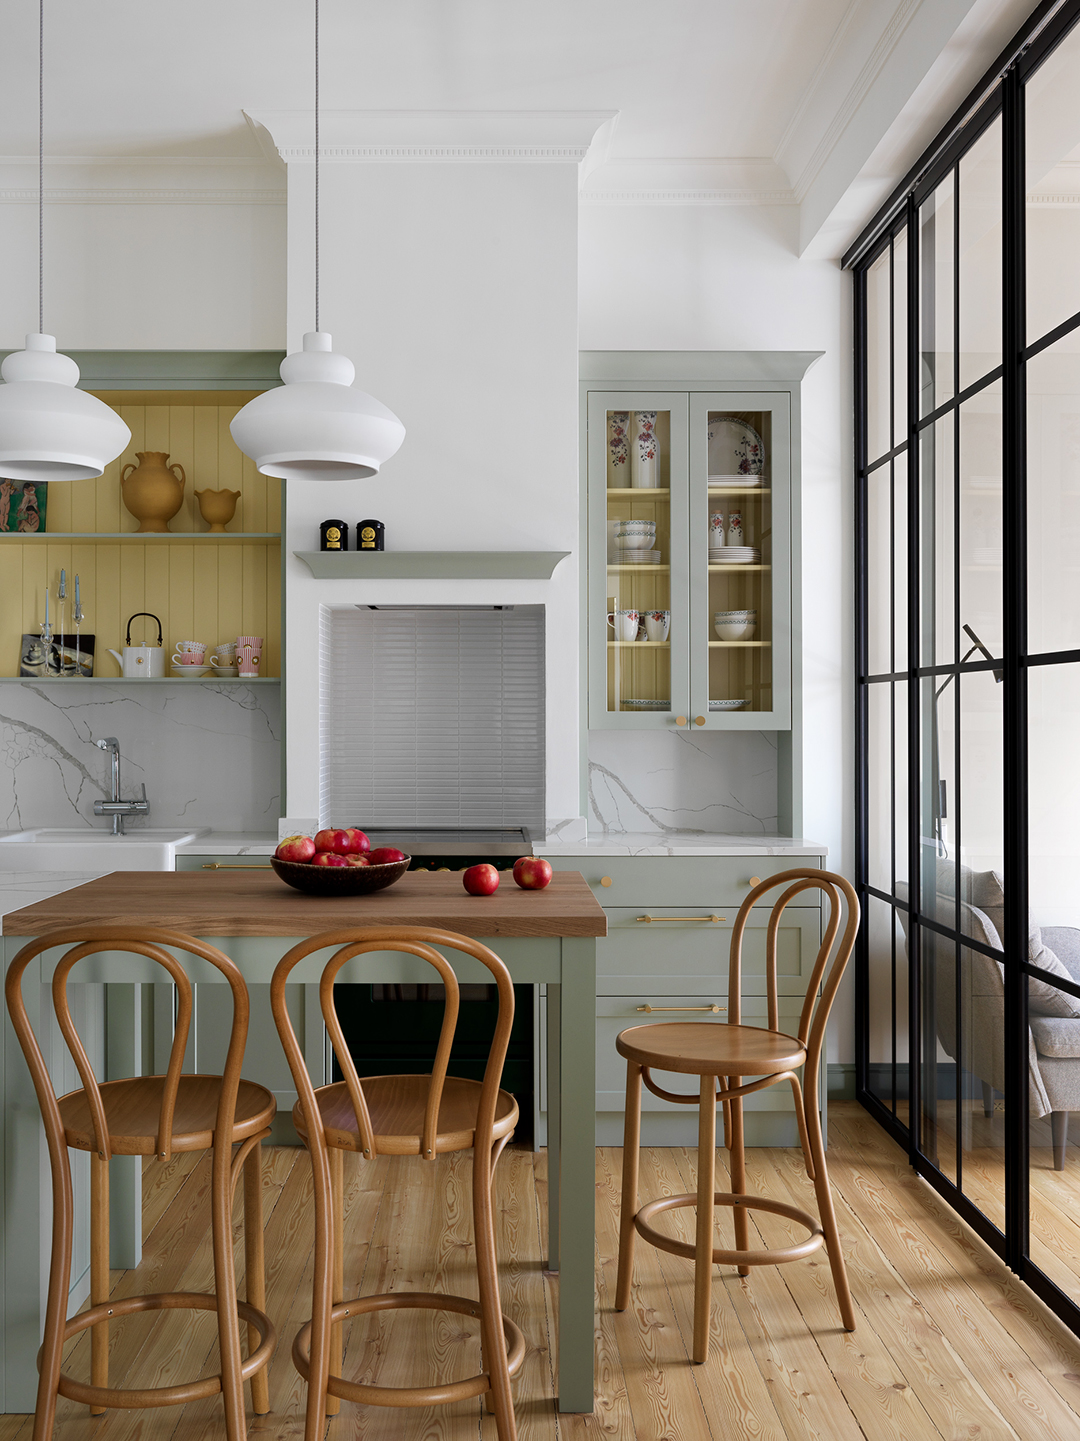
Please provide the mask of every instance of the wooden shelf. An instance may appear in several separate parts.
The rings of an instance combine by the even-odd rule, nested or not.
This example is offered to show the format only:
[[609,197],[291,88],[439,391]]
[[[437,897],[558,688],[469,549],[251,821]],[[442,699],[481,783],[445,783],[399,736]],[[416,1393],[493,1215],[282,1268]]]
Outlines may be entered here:
[[557,566],[570,552],[505,551],[501,552],[443,551],[340,552],[294,551],[294,555],[305,564],[316,579],[377,579],[396,578],[419,579],[549,579]]
[[732,641],[710,640],[708,644],[710,648],[766,648],[772,645],[771,641],[746,640]]
[[654,642],[646,640],[638,641],[633,641],[609,640],[607,643],[609,647],[632,647],[639,650],[665,648],[663,649],[670,649],[671,641],[658,642]]
[[111,685],[132,685],[140,688],[147,685],[174,684],[187,686],[212,684],[224,686],[280,684],[281,677],[217,677],[209,676],[192,679],[173,677],[138,678],[124,677],[72,677],[52,676],[44,677],[22,676],[0,676],[0,684],[45,685],[61,684],[71,686],[106,684]]
[[280,532],[217,533],[205,532],[47,532],[34,533],[0,532],[0,541],[12,541],[46,543],[53,542],[74,542],[82,545],[124,542],[142,543],[147,542],[205,542],[218,543],[260,541],[269,542],[281,541]]
[[634,498],[639,499],[670,499],[670,488],[632,487],[634,488],[608,488],[606,493],[609,498],[614,497],[622,499]]

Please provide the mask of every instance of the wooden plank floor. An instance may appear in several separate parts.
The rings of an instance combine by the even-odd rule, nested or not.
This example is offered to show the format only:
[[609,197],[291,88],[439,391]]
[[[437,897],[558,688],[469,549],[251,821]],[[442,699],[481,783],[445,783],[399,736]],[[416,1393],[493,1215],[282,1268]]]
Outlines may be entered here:
[[[903,1154],[859,1107],[845,1102],[830,1108],[830,1165],[859,1324],[851,1334],[840,1330],[826,1258],[757,1270],[745,1281],[727,1267],[715,1271],[711,1360],[703,1368],[691,1365],[692,1277],[690,1264],[640,1243],[631,1306],[623,1315],[613,1313],[620,1151],[597,1151],[598,1406],[591,1417],[557,1416],[553,1397],[555,1281],[542,1272],[546,1196],[544,1155],[508,1150],[499,1165],[497,1213],[504,1304],[526,1332],[529,1350],[514,1391],[522,1441],[614,1437],[621,1441],[894,1441],[1033,1441],[1074,1441],[1080,1431],[1080,1342],[1031,1296],[908,1165]],[[472,1294],[468,1155],[426,1164],[415,1159],[347,1160],[347,1272],[356,1293],[423,1287]],[[272,1414],[252,1420],[249,1431],[260,1439],[302,1436],[304,1389],[289,1360],[292,1336],[308,1314],[312,1244],[310,1171],[304,1151],[282,1148],[268,1153],[265,1188],[269,1307],[282,1337],[270,1372]],[[137,1272],[114,1272],[114,1294],[210,1286],[207,1159],[180,1158],[145,1169],[146,1258]],[[456,1314],[388,1313],[357,1323],[346,1336],[345,1374],[383,1384],[451,1379],[479,1369],[478,1328]],[[116,1323],[111,1346],[112,1383],[154,1385],[216,1369],[213,1319],[175,1314]],[[82,1407],[60,1400],[56,1441],[184,1441],[225,1436],[219,1399],[172,1410],[114,1412],[93,1421]],[[385,1411],[344,1405],[327,1424],[327,1441],[363,1436],[366,1441],[495,1441],[494,1422],[475,1401],[429,1411]],[[758,1148],[747,1153],[751,1186],[777,1199],[813,1206],[797,1151]],[[693,1152],[653,1148],[642,1155],[642,1186],[651,1195],[694,1190]],[[779,1218],[756,1213],[758,1235],[775,1245],[796,1230]],[[0,1416],[0,1441],[29,1441],[30,1418]],[[1071,1172],[1051,1173],[1050,1189],[1059,1206],[1080,1194]],[[85,1377],[90,1349],[84,1336],[69,1346],[67,1370]],[[669,1213],[668,1225],[692,1240],[691,1212]],[[242,1279],[243,1245],[237,1226],[237,1265]]]

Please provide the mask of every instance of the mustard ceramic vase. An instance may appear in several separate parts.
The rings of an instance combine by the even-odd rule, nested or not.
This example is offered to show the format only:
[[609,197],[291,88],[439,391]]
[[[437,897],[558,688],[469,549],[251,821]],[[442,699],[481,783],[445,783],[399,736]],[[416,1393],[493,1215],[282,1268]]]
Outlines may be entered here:
[[202,517],[209,525],[211,533],[223,533],[227,525],[234,517],[237,502],[241,494],[239,490],[235,491],[222,489],[212,490],[194,491]]
[[129,512],[140,521],[138,532],[168,532],[168,521],[181,509],[186,481],[185,469],[178,463],[168,465],[169,453],[151,452],[137,452],[138,466],[131,463],[123,467],[121,474],[121,490],[124,503]]

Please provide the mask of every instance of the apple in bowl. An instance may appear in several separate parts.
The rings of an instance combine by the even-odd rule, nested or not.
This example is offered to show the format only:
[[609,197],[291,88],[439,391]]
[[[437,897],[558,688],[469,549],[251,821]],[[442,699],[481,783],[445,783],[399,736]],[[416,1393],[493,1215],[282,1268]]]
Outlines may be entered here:
[[316,854],[317,849],[314,840],[306,835],[293,835],[282,840],[278,845],[274,853],[278,859],[296,862],[311,862]]

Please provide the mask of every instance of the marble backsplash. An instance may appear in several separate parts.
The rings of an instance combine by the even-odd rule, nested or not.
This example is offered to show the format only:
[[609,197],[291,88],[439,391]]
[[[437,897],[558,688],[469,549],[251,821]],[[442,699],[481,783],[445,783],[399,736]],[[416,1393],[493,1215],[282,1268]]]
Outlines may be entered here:
[[773,834],[777,828],[777,748],[774,734],[748,731],[733,732],[595,731],[589,732],[589,829],[608,833],[692,831],[735,834]]
[[129,820],[128,831],[180,824],[232,831],[275,831],[280,808],[280,687],[266,684],[251,686],[225,681],[215,685],[190,682],[98,684],[92,681],[42,682],[31,680],[0,687],[0,829],[49,826],[101,828],[108,823],[93,815],[94,800],[108,796],[109,757],[93,743],[102,736],[116,736],[120,746],[122,796],[128,800],[145,784],[151,812],[146,820]]

